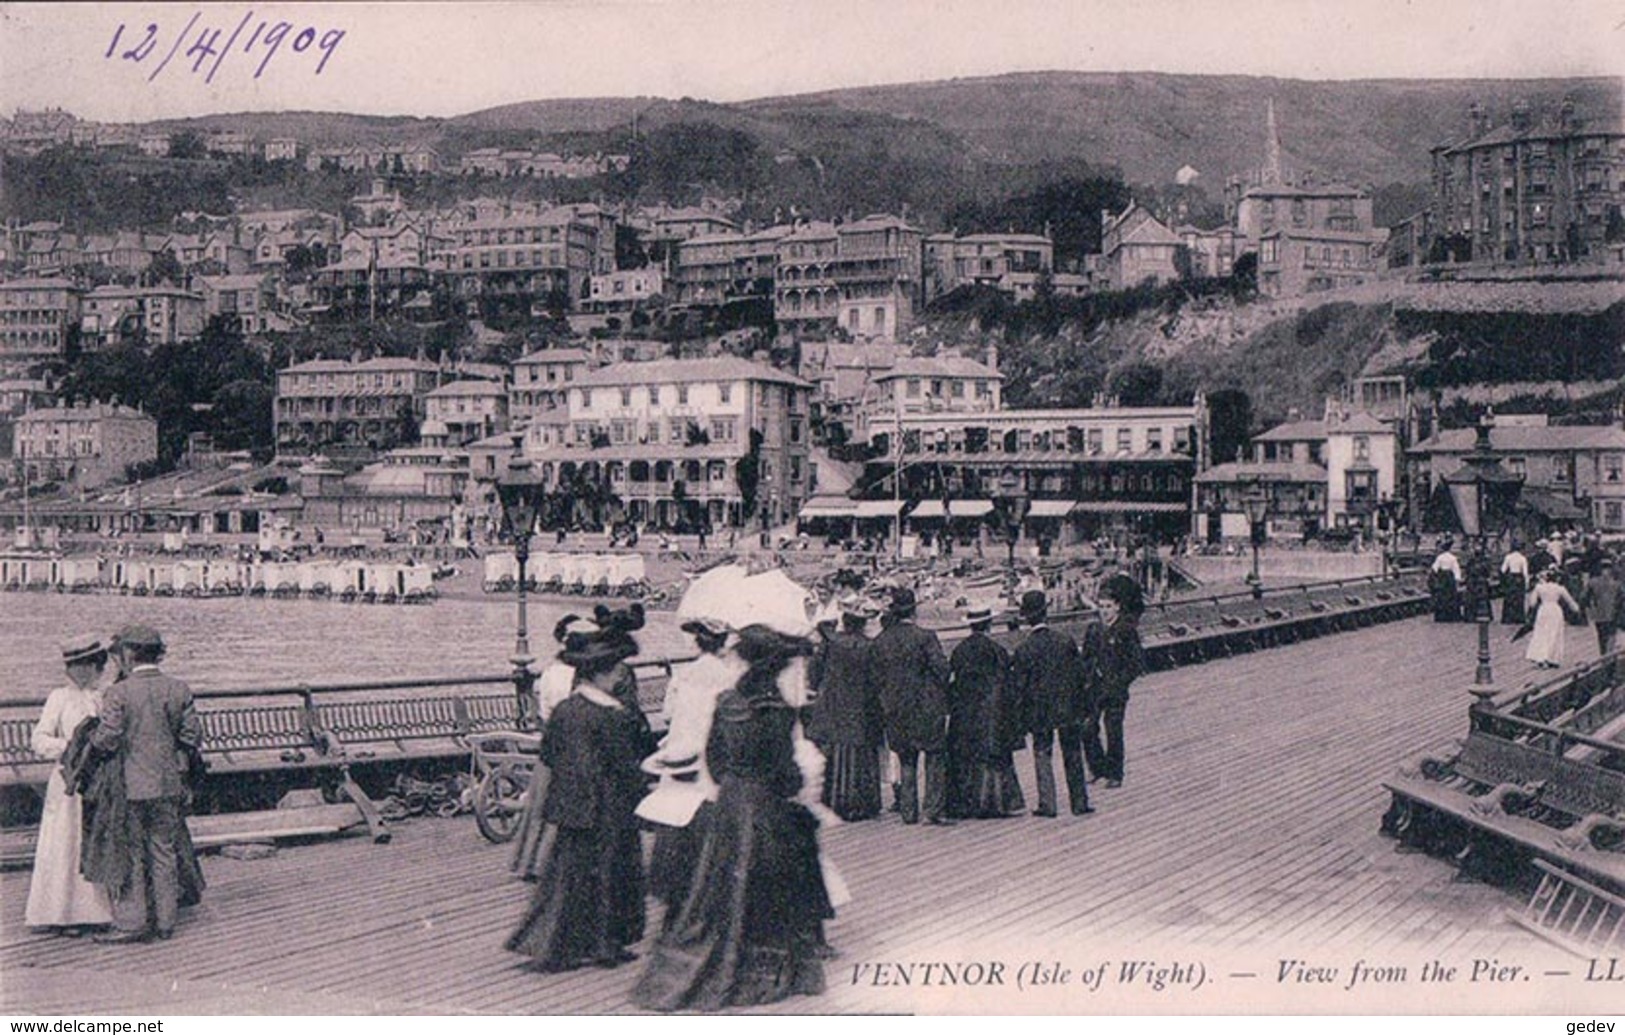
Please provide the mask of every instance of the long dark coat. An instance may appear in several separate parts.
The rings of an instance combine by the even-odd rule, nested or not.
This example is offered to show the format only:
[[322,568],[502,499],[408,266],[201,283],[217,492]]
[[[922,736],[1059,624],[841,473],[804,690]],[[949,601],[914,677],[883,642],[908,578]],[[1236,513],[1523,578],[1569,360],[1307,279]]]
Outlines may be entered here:
[[908,621],[899,621],[885,628],[871,643],[875,672],[884,714],[887,743],[893,751],[939,751],[944,749],[947,718],[947,690],[950,674],[947,658],[936,635]]
[[973,633],[957,645],[950,658],[951,682],[949,693],[950,728],[949,733],[950,750],[955,758],[967,762],[986,763],[1001,755],[1007,756],[1023,744],[1025,731],[1019,711],[1013,708],[1007,685],[1010,653],[984,633]]
[[820,646],[809,664],[808,681],[814,696],[807,736],[816,743],[878,748],[883,743],[885,731],[879,691],[873,669],[873,645],[863,633],[841,630],[834,633]]
[[1027,730],[1037,736],[1043,736],[1057,729],[1080,725],[1087,719],[1089,710],[1089,678],[1078,646],[1068,635],[1047,626],[1039,626],[1013,652],[1010,669],[1011,692],[1022,702],[1027,719]]
[[1144,653],[1136,619],[1122,616],[1104,630],[1099,668],[1098,698],[1101,705],[1121,705],[1129,701],[1129,685],[1145,671]]
[[647,787],[639,763],[654,747],[639,716],[589,700],[579,692],[557,705],[543,734],[541,758],[552,774],[541,813],[547,824],[539,852],[537,885],[529,909],[506,943],[508,950],[532,956],[542,969],[557,972],[590,963],[612,964],[625,958],[625,947],[643,937],[645,884],[635,808]]

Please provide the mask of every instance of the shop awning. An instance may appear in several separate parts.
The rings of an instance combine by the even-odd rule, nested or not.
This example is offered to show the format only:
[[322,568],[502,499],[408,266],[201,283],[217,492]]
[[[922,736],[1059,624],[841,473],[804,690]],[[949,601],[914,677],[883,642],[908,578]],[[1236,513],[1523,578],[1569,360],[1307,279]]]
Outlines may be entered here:
[[1103,501],[1080,501],[1076,503],[1074,509],[1081,512],[1106,513],[1183,513],[1188,511],[1189,507],[1187,503],[1147,501],[1113,500]]
[[994,503],[990,500],[953,500],[950,505],[950,514],[954,517],[972,518],[985,516],[994,510]]
[[940,519],[946,516],[945,504],[940,500],[930,499],[919,503],[910,514],[911,519],[932,518]]
[[1585,518],[1586,513],[1566,496],[1539,490],[1525,490],[1519,498],[1519,504],[1549,520],[1560,521],[1578,521]]
[[860,518],[894,517],[902,507],[901,501],[893,500],[882,500],[880,501],[858,501],[857,506],[852,516]]
[[855,501],[837,497],[831,498],[815,498],[807,502],[798,513],[802,519],[820,518],[852,518],[858,506]]
[[1055,518],[1067,516],[1077,506],[1076,501],[1066,500],[1034,500],[1030,505],[1028,516],[1040,518]]

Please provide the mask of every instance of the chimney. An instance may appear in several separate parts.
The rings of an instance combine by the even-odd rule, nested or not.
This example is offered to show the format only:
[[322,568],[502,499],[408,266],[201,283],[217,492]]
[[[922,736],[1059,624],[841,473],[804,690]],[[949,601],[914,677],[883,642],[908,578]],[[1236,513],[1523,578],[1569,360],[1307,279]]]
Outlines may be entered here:
[[1518,132],[1527,132],[1532,126],[1532,114],[1530,106],[1526,100],[1520,100],[1513,106],[1511,120],[1513,129]]
[[1488,128],[1488,122],[1481,104],[1475,99],[1469,107],[1469,139],[1475,139],[1485,133]]
[[1576,103],[1572,95],[1566,95],[1561,103],[1559,121],[1560,129],[1564,132],[1569,132],[1578,128],[1579,124],[1576,118]]

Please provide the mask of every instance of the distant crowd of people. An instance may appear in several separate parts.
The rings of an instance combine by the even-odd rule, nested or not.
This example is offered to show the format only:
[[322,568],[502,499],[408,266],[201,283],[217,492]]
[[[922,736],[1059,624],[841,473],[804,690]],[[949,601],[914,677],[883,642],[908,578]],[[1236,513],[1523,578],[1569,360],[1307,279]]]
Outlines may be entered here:
[[[1555,532],[1530,543],[1527,553],[1522,537],[1512,537],[1498,564],[1493,557],[1470,556],[1465,563],[1458,557],[1452,537],[1442,537],[1428,576],[1434,620],[1440,622],[1473,621],[1481,616],[1492,618],[1496,599],[1501,603],[1500,623],[1515,627],[1513,639],[1529,638],[1524,655],[1536,668],[1563,668],[1568,654],[1566,629],[1572,625],[1593,625],[1599,656],[1612,652],[1620,621],[1625,619],[1625,595],[1618,572],[1618,557],[1597,537]],[[1482,564],[1486,569],[1473,578],[1472,564]]]

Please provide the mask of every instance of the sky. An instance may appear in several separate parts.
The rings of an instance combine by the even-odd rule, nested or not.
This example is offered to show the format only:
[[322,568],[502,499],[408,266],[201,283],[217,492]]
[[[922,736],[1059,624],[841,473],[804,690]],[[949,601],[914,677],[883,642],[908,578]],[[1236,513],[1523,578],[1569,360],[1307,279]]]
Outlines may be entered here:
[[647,96],[733,101],[845,87],[1040,70],[1145,71],[1257,75],[1299,79],[1540,77],[1625,74],[1625,0],[1035,0],[511,0],[485,3],[170,3],[124,4],[0,3],[0,113],[57,105],[94,121],[133,121],[247,110],[323,110],[385,115],[450,116],[512,102],[564,97]]

